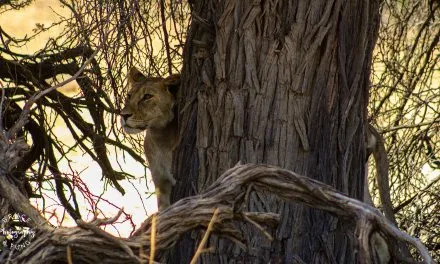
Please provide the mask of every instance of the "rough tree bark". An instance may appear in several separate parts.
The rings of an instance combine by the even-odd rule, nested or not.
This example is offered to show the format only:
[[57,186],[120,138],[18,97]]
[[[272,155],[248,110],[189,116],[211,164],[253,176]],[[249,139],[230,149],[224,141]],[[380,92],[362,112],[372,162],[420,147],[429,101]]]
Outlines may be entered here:
[[[252,0],[234,1],[197,0],[192,3],[193,19],[187,39],[179,105],[181,112],[179,118],[181,144],[176,152],[174,171],[178,181],[173,196],[174,200],[200,192],[216,180],[216,178],[239,161],[243,163],[263,163],[277,165],[333,186],[348,195],[358,199],[362,198],[365,156],[364,133],[366,122],[371,55],[378,29],[379,5],[377,0],[326,1]],[[210,243],[216,253],[202,255],[202,263],[291,263],[298,257],[307,263],[357,263],[358,257],[354,251],[353,226],[324,212],[295,204],[282,202],[271,195],[251,193],[247,210],[280,213],[281,222],[271,242],[251,225],[241,225],[250,251],[244,252],[227,239],[211,238]],[[187,234],[177,245],[167,260],[171,263],[188,263],[201,236]]]

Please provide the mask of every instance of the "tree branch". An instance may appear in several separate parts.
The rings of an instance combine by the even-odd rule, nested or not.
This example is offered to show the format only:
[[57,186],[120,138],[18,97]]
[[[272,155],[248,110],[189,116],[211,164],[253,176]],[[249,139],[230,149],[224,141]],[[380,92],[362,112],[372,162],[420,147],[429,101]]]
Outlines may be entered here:
[[[349,218],[356,221],[357,246],[362,258],[364,253],[371,258],[369,252],[371,232],[377,231],[383,234],[411,244],[416,248],[423,258],[425,263],[434,263],[424,246],[417,239],[413,238],[394,227],[377,209],[345,195],[324,184],[314,180],[274,166],[248,164],[237,166],[227,171],[202,194],[181,200],[156,215],[157,220],[155,244],[156,258],[160,258],[166,249],[172,247],[183,233],[201,227],[207,227],[212,219],[212,213],[214,209],[219,208],[216,223],[212,231],[214,234],[226,237],[237,243],[245,250],[247,248],[236,223],[247,222],[245,215],[259,225],[274,229],[279,222],[279,215],[271,213],[243,212],[246,208],[244,204],[246,200],[243,194],[251,184],[254,192],[270,192],[285,200],[302,203],[312,207],[324,210],[339,217]],[[87,263],[95,263],[95,256],[99,255],[99,261],[109,263],[140,263],[127,253],[127,249],[120,246],[120,242],[130,247],[131,251],[137,254],[142,249],[142,255],[148,255],[151,241],[152,218],[150,218],[128,239],[121,239],[116,244],[114,236],[110,239],[102,235],[98,237],[89,228],[85,230],[81,228],[61,228],[47,234],[40,236],[15,259],[15,263],[44,263],[50,255],[51,261],[65,261],[68,246],[72,249],[74,262]],[[373,263],[372,261],[362,260],[366,263]],[[50,246],[46,246],[50,240]]]

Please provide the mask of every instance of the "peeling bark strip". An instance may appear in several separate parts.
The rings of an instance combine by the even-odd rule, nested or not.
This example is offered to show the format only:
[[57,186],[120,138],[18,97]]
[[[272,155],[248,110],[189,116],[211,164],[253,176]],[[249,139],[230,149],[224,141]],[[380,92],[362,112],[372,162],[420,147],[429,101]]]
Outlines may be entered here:
[[[62,228],[39,234],[31,246],[27,247],[12,263],[55,263],[66,260],[69,249],[74,263],[145,263],[150,250],[153,219],[156,219],[156,237],[154,242],[157,259],[170,247],[174,245],[180,236],[186,232],[200,227],[207,228],[213,217],[213,212],[217,211],[216,220],[212,227],[212,233],[226,237],[247,251],[253,250],[244,243],[243,231],[239,229],[239,223],[250,222],[255,232],[259,233],[264,232],[273,233],[276,226],[280,224],[279,214],[248,212],[246,205],[250,193],[270,192],[280,198],[290,201],[300,202],[312,207],[322,209],[356,224],[356,241],[354,250],[360,254],[361,263],[373,263],[370,253],[370,241],[372,231],[381,232],[388,236],[393,237],[411,244],[416,248],[423,258],[425,263],[434,263],[427,250],[419,241],[400,231],[376,209],[355,199],[349,197],[322,183],[278,167],[263,165],[246,164],[235,167],[227,171],[212,185],[203,194],[183,199],[148,219],[138,231],[129,239],[121,239],[113,237],[101,230],[93,231],[98,227],[91,227],[92,223],[80,224],[86,229],[76,228]],[[105,220],[96,222],[110,222]],[[203,255],[212,255],[205,252]]]
[[[179,176],[174,200],[202,191],[216,180],[218,176],[239,161],[277,165],[324,182],[353,197],[361,199],[363,191],[364,164],[365,156],[364,141],[371,56],[377,33],[379,13],[377,0],[315,0],[311,1],[275,0],[226,0],[222,1],[201,0],[193,2],[193,20],[188,36],[185,52],[180,110],[185,106],[185,112],[178,117],[182,143],[176,154],[174,174]],[[285,203],[263,193],[258,195],[252,193],[249,202],[249,211],[277,212],[281,214],[281,223],[271,243],[263,235],[256,235],[252,226],[243,224],[247,243],[253,250],[247,255],[224,240],[210,240],[219,254],[202,258],[202,263],[236,263],[240,262],[259,263],[290,263],[298,253],[307,263],[356,263],[358,258],[353,250],[353,238],[348,229],[336,219],[324,213]],[[194,252],[195,239],[187,238],[176,246],[172,261],[190,261],[187,252]],[[187,105],[191,98],[197,98],[196,102]]]

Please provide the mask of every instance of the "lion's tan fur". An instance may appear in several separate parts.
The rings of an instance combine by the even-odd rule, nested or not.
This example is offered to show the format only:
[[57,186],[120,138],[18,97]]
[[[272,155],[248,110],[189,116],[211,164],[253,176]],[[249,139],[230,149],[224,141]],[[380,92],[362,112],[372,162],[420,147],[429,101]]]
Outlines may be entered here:
[[167,78],[147,78],[135,68],[131,68],[128,77],[128,83],[130,88],[125,105],[121,112],[121,120],[124,130],[128,133],[137,133],[146,130],[144,145],[145,153],[155,186],[159,210],[166,208],[170,205],[170,198],[172,186],[176,183],[171,171],[173,152],[178,142],[177,129],[177,121],[174,114],[175,96],[171,93],[170,89],[175,89],[180,83],[180,75],[173,75]]

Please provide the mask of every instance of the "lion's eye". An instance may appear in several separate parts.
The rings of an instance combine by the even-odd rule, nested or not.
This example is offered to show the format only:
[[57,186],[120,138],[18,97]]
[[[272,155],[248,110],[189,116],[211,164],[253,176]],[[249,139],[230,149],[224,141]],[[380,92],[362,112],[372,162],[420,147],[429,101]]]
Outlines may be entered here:
[[152,98],[154,96],[150,94],[145,94],[142,99],[144,101],[146,101]]

